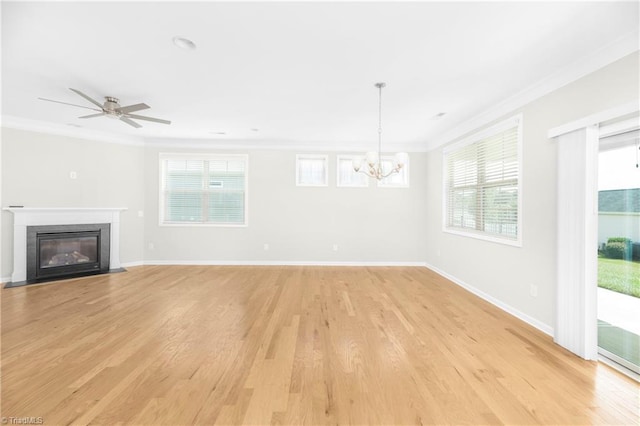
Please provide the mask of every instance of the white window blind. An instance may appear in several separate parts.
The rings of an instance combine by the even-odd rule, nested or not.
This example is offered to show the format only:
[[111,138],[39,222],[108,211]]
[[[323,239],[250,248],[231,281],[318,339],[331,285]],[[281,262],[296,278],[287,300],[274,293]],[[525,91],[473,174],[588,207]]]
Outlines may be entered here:
[[461,145],[445,151],[445,198],[446,202],[445,225],[447,230],[461,231],[474,236],[483,235],[501,240],[519,241],[520,231],[520,160],[521,119],[519,116],[493,127],[483,134],[469,139]]
[[161,173],[160,218],[161,224],[198,224],[221,225],[246,225],[247,176],[247,156],[217,156],[209,155],[200,157],[165,154],[161,154]]
[[351,156],[339,155],[337,158],[337,186],[342,187],[367,187],[370,179],[366,174],[355,172],[353,165],[353,160],[356,156]]
[[296,155],[296,184],[299,186],[328,186],[328,157],[325,155]]

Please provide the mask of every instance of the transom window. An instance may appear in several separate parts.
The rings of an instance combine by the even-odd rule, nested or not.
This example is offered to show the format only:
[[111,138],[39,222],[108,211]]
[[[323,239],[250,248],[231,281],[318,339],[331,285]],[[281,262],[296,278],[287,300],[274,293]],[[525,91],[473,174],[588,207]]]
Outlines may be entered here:
[[[393,188],[409,188],[409,168],[410,166],[409,157],[407,157],[406,162],[398,173],[394,173],[377,182],[378,187]],[[382,156],[382,169],[386,171],[391,170],[395,167],[393,156]]]
[[521,245],[521,150],[522,116],[517,116],[490,128],[444,150],[445,210],[445,231],[516,245]]
[[337,187],[368,187],[370,178],[366,174],[355,172],[353,165],[353,161],[356,156],[354,155],[337,155]]
[[179,154],[160,154],[161,183],[160,188],[160,223],[166,225],[214,225],[239,226],[246,225],[247,185],[247,166],[248,160],[246,155]]
[[328,155],[304,154],[300,154],[296,156],[296,182],[297,186],[328,186]]

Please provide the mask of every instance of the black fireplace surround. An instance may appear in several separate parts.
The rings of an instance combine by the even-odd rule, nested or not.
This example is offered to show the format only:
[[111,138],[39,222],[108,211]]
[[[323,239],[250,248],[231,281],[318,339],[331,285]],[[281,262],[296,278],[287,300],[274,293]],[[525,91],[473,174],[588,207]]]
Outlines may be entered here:
[[27,226],[27,283],[39,282],[78,276],[105,273],[109,272],[110,247],[110,224],[84,224],[80,225],[63,225]]

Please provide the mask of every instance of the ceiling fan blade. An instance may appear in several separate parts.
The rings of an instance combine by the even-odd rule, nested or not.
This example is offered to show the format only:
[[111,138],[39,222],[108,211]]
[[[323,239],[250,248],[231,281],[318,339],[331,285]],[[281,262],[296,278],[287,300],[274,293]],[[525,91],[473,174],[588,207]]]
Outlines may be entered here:
[[171,124],[171,121],[150,117],[143,116],[132,114],[127,114],[126,113],[127,117],[136,119],[140,120],[144,120],[154,122],[165,124]]
[[124,114],[141,110],[147,109],[151,108],[149,106],[143,103],[138,103],[140,104],[131,105],[118,108],[116,108],[116,111]]
[[122,116],[121,115],[120,120],[128,124],[133,127],[137,128],[141,128],[142,126],[139,124],[128,118],[124,116]]
[[92,110],[97,111],[102,111],[102,108],[98,109],[85,106],[78,105],[65,102],[59,101],[43,98],[37,98],[44,101],[47,101],[57,103],[83,108]]
[[103,107],[103,105],[97,101],[93,99],[87,95],[76,89],[70,88],[70,90],[81,96],[90,102],[99,107],[102,109]]
[[78,117],[79,118],[84,119],[88,118],[92,118],[102,116],[103,116],[106,114],[103,112],[95,114],[94,114]]

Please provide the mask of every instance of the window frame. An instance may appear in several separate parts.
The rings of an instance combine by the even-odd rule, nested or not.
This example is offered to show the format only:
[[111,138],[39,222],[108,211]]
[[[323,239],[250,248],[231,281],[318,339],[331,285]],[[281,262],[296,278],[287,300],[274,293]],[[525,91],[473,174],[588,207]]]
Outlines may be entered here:
[[[522,183],[523,169],[523,115],[521,113],[501,121],[485,129],[477,132],[456,143],[445,147],[442,152],[442,231],[451,234],[507,245],[517,247],[522,247],[523,235],[523,187]],[[475,143],[477,143],[494,136],[513,127],[517,127],[517,161],[518,165],[517,182],[518,199],[517,200],[517,218],[516,225],[517,233],[516,238],[510,238],[481,231],[448,226],[449,206],[448,155]]]
[[[341,178],[340,161],[343,160],[352,161],[359,156],[356,154],[338,154],[336,157],[336,187],[351,188],[368,188],[370,179],[366,174],[358,173],[367,179],[364,180],[365,184],[361,185],[345,184],[341,184]],[[357,173],[354,169],[354,173]]]
[[[296,187],[328,187],[329,169],[329,162],[327,154],[296,154],[296,162],[295,166],[296,176]],[[325,173],[324,174],[324,182],[321,184],[312,184],[300,183],[300,179],[299,170],[300,172],[299,163],[300,159],[320,159],[324,160]]]
[[[401,170],[401,172],[405,173],[406,178],[404,182],[400,184],[385,184],[384,180],[394,175],[391,175],[384,179],[377,181],[377,187],[382,188],[410,188],[410,156],[407,156],[407,161]],[[381,155],[380,161],[389,161],[393,162],[395,158],[393,155]]]
[[[214,227],[237,228],[243,228],[248,227],[249,221],[249,158],[248,154],[187,153],[164,153],[160,152],[158,159],[159,168],[158,203],[158,224],[162,227]],[[228,223],[187,222],[164,223],[165,214],[164,207],[164,195],[163,180],[165,167],[164,160],[190,160],[199,161],[222,160],[237,160],[239,159],[243,160],[245,165],[245,170],[244,177],[245,181],[244,188],[244,223],[240,224]]]

